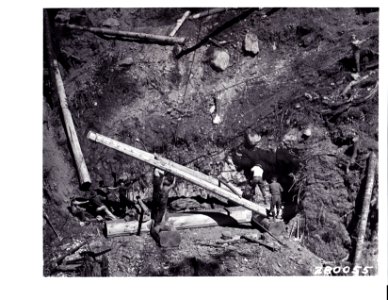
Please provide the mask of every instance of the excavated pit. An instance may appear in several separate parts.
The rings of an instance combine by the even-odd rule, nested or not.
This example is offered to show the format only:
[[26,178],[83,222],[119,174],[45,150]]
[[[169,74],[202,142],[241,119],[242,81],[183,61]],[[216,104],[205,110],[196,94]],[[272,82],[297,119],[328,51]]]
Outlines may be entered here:
[[[341,93],[351,80],[355,67],[349,40],[353,33],[367,40],[361,53],[361,75],[369,74],[369,80],[350,90],[356,99],[368,98],[378,82],[378,12],[349,9],[274,9],[257,10],[240,19],[243,9],[231,10],[198,20],[188,20],[177,35],[188,37],[185,48],[194,45],[219,26],[234,18],[239,19],[196,50],[176,58],[177,47],[112,39],[86,32],[71,31],[55,24],[54,20],[58,14],[68,13],[72,24],[98,27],[108,18],[119,20],[119,29],[166,35],[186,9],[164,9],[69,9],[50,11],[54,49],[59,61],[69,103],[87,165],[92,178],[91,190],[116,185],[121,176],[131,183],[132,190],[149,202],[151,197],[152,167],[118,152],[87,140],[86,133],[91,130],[146,151],[159,154],[176,162],[216,177],[226,171],[228,156],[243,149],[243,134],[249,128],[262,136],[258,158],[264,169],[264,177],[268,182],[274,174],[285,190],[283,194],[285,228],[289,229],[298,222],[303,238],[300,246],[307,249],[301,265],[292,262],[289,270],[279,270],[271,263],[280,259],[281,254],[264,253],[268,264],[256,261],[253,244],[244,244],[253,262],[261,264],[262,270],[244,268],[234,250],[214,253],[198,248],[197,243],[217,238],[225,228],[185,230],[181,234],[186,237],[180,250],[172,250],[171,270],[163,267],[167,260],[164,252],[153,246],[150,236],[113,239],[111,243],[116,247],[109,256],[112,276],[161,275],[304,275],[313,273],[311,269],[322,259],[339,263],[351,254],[363,188],[362,182],[368,153],[377,150],[378,94],[335,115],[330,112],[344,103]],[[98,237],[103,245],[106,241],[99,235],[103,227],[95,223],[82,228],[67,209],[71,197],[83,197],[85,193],[80,191],[74,166],[62,125],[58,105],[45,60],[44,96],[44,206],[70,243],[72,237]],[[217,208],[220,204],[203,190],[178,179],[177,187],[170,196],[170,203],[180,199],[195,199],[200,205],[211,201]],[[377,257],[377,205],[371,211],[367,234],[367,249],[364,254],[365,263],[375,265]],[[216,49],[227,51],[231,62],[226,71],[215,71],[209,64],[209,55]],[[255,57],[242,52],[244,36],[248,31],[258,35],[260,51]],[[46,260],[52,255],[57,243],[52,231],[45,226],[44,243]],[[346,175],[345,167],[352,153],[352,140],[355,134],[361,138],[355,162]],[[233,171],[233,182],[243,188],[249,175]],[[214,124],[214,113],[209,112],[213,105],[222,122]],[[160,263],[146,255],[157,252]],[[205,273],[203,266],[212,266],[212,274]],[[311,129],[311,136],[304,136],[305,129]],[[228,229],[235,233],[242,233],[243,229]],[[127,261],[125,255],[138,258]]]

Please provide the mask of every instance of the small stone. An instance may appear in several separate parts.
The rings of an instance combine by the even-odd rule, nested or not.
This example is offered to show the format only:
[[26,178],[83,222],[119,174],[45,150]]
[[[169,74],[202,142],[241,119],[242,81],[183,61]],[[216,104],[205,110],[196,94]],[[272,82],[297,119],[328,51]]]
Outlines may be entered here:
[[298,109],[302,108],[301,107],[300,103],[296,103],[298,104],[295,104],[295,108]]
[[119,27],[120,25],[120,24],[118,20],[114,18],[109,18],[105,20],[102,24],[103,27],[110,27],[108,28]]
[[257,35],[251,33],[247,33],[245,36],[243,47],[245,52],[249,53],[250,54],[256,55],[259,51],[258,39]]
[[259,238],[259,234],[257,233],[252,233],[244,235],[248,238],[255,240],[258,240]]
[[350,76],[351,76],[353,80],[358,80],[361,76],[357,73],[351,73]]
[[307,99],[311,101],[313,98],[311,94],[306,92],[304,95],[306,98]]
[[229,231],[225,231],[221,234],[221,238],[224,240],[232,239],[233,237],[232,233]]
[[132,57],[127,57],[121,60],[117,63],[117,66],[122,67],[128,67],[132,65],[133,65],[134,61]]
[[221,121],[222,121],[220,116],[217,114],[216,114],[213,119],[213,124],[217,125],[221,123]]
[[315,40],[316,39],[316,35],[312,33],[310,34],[308,34],[302,37],[302,45],[303,47],[307,47],[311,45],[312,45],[312,44]]
[[304,130],[303,135],[305,137],[310,137],[312,134],[312,132],[310,128],[306,128],[308,129]]
[[220,71],[224,71],[229,65],[230,56],[229,55],[227,51],[221,50],[214,50],[210,63],[210,64],[215,70]]

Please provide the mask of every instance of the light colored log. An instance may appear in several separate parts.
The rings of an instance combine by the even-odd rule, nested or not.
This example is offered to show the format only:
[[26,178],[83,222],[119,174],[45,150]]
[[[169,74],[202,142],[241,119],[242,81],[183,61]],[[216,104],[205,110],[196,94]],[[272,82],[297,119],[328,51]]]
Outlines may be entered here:
[[226,183],[224,180],[218,179],[200,172],[174,162],[155,154],[155,158],[159,160],[164,163],[170,164],[173,167],[184,172],[186,172],[201,179],[209,182],[228,191],[232,190],[236,194],[241,197],[243,193],[238,187],[230,183]]
[[[184,229],[204,227],[225,226],[232,226],[250,223],[252,216],[252,212],[249,210],[241,208],[231,208],[228,210],[220,210],[212,212],[205,212],[172,214],[168,219],[166,225],[172,226],[178,229]],[[128,235],[137,233],[139,224],[138,221],[134,221],[126,222],[122,220],[106,221],[106,228],[107,236],[110,237],[122,235]],[[141,232],[150,232],[152,219],[142,224]]]
[[91,27],[74,25],[72,24],[68,24],[64,27],[71,29],[86,31],[99,34],[104,34],[114,36],[118,36],[122,37],[133,38],[146,41],[153,42],[168,44],[185,44],[185,38],[181,37],[162,36],[153,34],[141,33],[126,31],[118,30],[114,30],[106,28]]
[[159,159],[155,159],[154,155],[144,151],[109,138],[89,130],[87,137],[91,140],[99,143],[121,152],[151,165],[186,180],[219,196],[227,199],[238,205],[240,205],[246,208],[263,215],[266,215],[265,207],[260,206],[257,204],[238,196],[232,192],[219,187],[210,182],[204,180],[182,170],[176,168],[170,164]]
[[228,8],[215,8],[213,9],[208,9],[199,13],[195,14],[191,16],[191,19],[196,19],[207,16],[215,14],[228,10]]
[[221,178],[217,179],[224,185],[220,186],[223,187],[227,188],[240,197],[242,197],[243,191],[242,193],[241,189],[229,182],[228,182],[225,180]]
[[360,220],[359,225],[357,239],[355,252],[353,260],[353,266],[359,266],[362,253],[365,236],[366,229],[370,207],[370,203],[372,195],[375,178],[375,176],[377,165],[377,158],[375,153],[371,152],[368,160],[368,164],[367,175],[364,194]]
[[191,12],[190,11],[186,11],[181,18],[177,20],[176,26],[174,28],[170,33],[169,36],[171,37],[175,36],[176,32],[178,31],[185,21],[189,16]]
[[47,12],[45,12],[46,38],[47,49],[48,57],[50,64],[55,83],[58,96],[59,97],[60,105],[63,116],[65,126],[65,130],[70,144],[73,155],[77,169],[80,183],[81,189],[88,189],[91,184],[91,180],[86,164],[79,142],[75,127],[70,110],[69,109],[63,81],[61,77],[60,71],[57,60],[54,57],[52,50],[52,46],[51,37]]

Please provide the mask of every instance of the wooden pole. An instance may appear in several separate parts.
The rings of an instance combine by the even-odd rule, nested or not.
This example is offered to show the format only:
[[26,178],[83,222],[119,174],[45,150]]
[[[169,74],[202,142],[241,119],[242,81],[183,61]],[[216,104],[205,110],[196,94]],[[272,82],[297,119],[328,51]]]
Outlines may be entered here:
[[152,42],[167,44],[185,44],[185,38],[181,37],[162,36],[160,35],[141,33],[126,31],[118,30],[114,30],[106,28],[91,27],[74,25],[72,24],[63,25],[67,28],[72,29],[86,31],[99,34],[104,34],[108,35],[124,37],[137,39]]
[[368,165],[366,182],[362,208],[360,221],[359,226],[357,239],[355,252],[353,262],[353,266],[358,266],[360,262],[363,246],[368,218],[370,206],[370,202],[372,195],[377,165],[377,158],[375,153],[371,151],[368,161]]
[[50,226],[57,237],[59,241],[62,241],[63,239],[58,233],[53,225],[50,220],[47,214],[45,213],[44,212],[44,217],[46,220],[49,226]]
[[177,20],[176,26],[174,28],[170,33],[169,36],[172,37],[173,37],[183,24],[190,14],[191,13],[190,11],[186,11],[181,18]]
[[87,138],[121,152],[151,165],[155,167],[170,173],[194,184],[217,195],[227,199],[235,203],[262,215],[266,215],[266,209],[257,204],[238,196],[232,192],[217,186],[212,183],[197,177],[196,176],[182,170],[176,168],[166,161],[163,161],[159,159],[155,159],[154,155],[131,146],[125,144],[91,131],[89,131]]
[[52,72],[55,82],[56,88],[65,125],[65,129],[71,148],[77,169],[79,178],[80,184],[81,189],[88,189],[91,184],[91,180],[86,164],[79,142],[75,127],[70,110],[69,109],[67,99],[63,82],[61,76],[57,60],[55,58],[52,51],[52,46],[50,28],[47,12],[45,12],[46,41],[47,51],[49,61]]
[[191,16],[191,19],[196,19],[207,16],[223,12],[229,9],[227,8],[216,8],[212,9],[208,9],[199,13],[195,14]]
[[[245,209],[236,207],[228,210],[220,210],[212,212],[185,213],[177,214],[172,214],[168,219],[166,225],[172,226],[177,229],[184,229],[204,227],[225,226],[230,226],[250,223],[252,218],[252,211]],[[134,221],[126,222],[122,220],[106,221],[106,229],[107,237],[135,234],[138,232],[139,225],[138,221]],[[141,232],[149,232],[151,227],[152,220],[142,223]]]
[[209,33],[198,42],[194,45],[185,49],[184,49],[177,54],[176,57],[178,59],[185,55],[186,55],[194,51],[202,46],[208,42],[210,38],[212,38],[233,25],[245,18],[256,10],[256,8],[249,8],[245,10],[242,13],[221,25],[222,26],[219,26],[214,30]]
[[236,194],[241,197],[243,193],[238,187],[230,183],[228,183],[221,179],[215,178],[211,176],[205,174],[199,171],[194,170],[187,167],[174,162],[170,160],[164,158],[157,155],[154,157],[164,163],[170,164],[171,166],[184,172],[186,172],[201,179],[209,182],[217,186],[229,191],[231,190]]

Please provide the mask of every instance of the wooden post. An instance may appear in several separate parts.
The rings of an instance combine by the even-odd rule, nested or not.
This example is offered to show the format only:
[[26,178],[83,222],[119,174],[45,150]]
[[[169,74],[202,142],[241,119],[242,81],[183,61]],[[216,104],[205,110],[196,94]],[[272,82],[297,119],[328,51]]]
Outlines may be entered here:
[[142,40],[152,42],[167,44],[185,44],[185,38],[181,37],[162,36],[160,35],[142,33],[130,32],[128,31],[114,30],[106,28],[91,27],[81,26],[70,24],[68,24],[63,26],[67,27],[66,28],[78,30],[87,31],[94,33],[100,34],[104,34],[113,36],[117,36]]
[[375,174],[377,166],[377,158],[375,153],[371,151],[368,161],[368,166],[366,178],[365,190],[362,207],[361,216],[359,223],[359,226],[357,239],[355,252],[353,260],[353,266],[358,266],[361,258],[365,236],[366,229],[368,218],[370,206],[370,202],[372,195],[375,177]]
[[[229,210],[222,210],[206,212],[186,213],[171,214],[168,219],[166,225],[172,226],[176,229],[183,229],[204,227],[225,226],[233,226],[241,224],[247,224],[251,222],[252,216],[252,211],[245,209],[236,207]],[[106,229],[107,237],[109,237],[134,234],[138,232],[138,221],[134,221],[126,222],[122,220],[106,221]],[[152,220],[142,223],[141,232],[150,232],[151,224]]]
[[170,32],[169,36],[172,37],[173,37],[183,24],[190,14],[191,13],[190,11],[186,11],[183,16],[179,19],[177,21],[176,25],[172,31]]
[[238,196],[232,192],[218,186],[212,183],[202,179],[194,175],[177,168],[172,165],[167,161],[163,161],[160,159],[155,159],[154,155],[144,151],[109,138],[91,131],[89,131],[87,138],[121,152],[151,165],[162,170],[163,170],[190,182],[215,194],[219,196],[227,199],[235,203],[262,215],[266,215],[266,211],[265,207],[262,207],[257,204]]
[[52,46],[50,28],[47,12],[45,12],[46,42],[48,57],[50,65],[55,82],[56,88],[60,103],[60,105],[63,116],[65,127],[65,129],[71,148],[76,165],[80,182],[81,189],[88,189],[91,184],[91,180],[86,164],[79,142],[75,127],[70,110],[69,109],[67,99],[63,82],[61,76],[57,60],[54,57],[52,50]]

